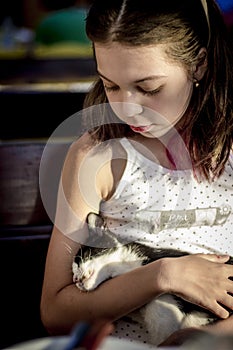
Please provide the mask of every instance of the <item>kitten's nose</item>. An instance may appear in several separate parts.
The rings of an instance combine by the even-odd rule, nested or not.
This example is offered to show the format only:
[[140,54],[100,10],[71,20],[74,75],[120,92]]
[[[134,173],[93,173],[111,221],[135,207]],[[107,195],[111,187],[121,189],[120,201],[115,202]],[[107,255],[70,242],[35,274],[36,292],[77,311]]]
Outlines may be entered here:
[[84,285],[84,283],[79,281],[77,284],[76,284],[81,291],[85,291],[86,293],[87,290]]

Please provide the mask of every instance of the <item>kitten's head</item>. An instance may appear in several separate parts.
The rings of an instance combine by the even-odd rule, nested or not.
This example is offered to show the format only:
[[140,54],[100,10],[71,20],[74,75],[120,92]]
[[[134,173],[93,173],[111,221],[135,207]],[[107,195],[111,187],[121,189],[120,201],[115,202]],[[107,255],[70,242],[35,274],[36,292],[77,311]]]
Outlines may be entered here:
[[108,256],[109,251],[114,251],[114,247],[116,247],[120,245],[119,241],[116,238],[106,226],[103,218],[100,215],[90,212],[87,217],[87,222],[89,233],[89,238],[85,245],[80,250],[73,263],[72,267],[73,277],[73,281],[80,290],[85,291],[89,291],[93,290],[101,283],[105,280],[110,277],[108,269],[103,268],[104,262],[103,258]]
[[96,288],[95,283],[95,275],[94,277],[95,270],[93,264],[91,260],[78,264],[75,262],[73,262],[72,267],[73,277],[73,281],[76,285],[81,291],[90,291]]
[[94,290],[97,286],[110,277],[109,273],[108,268],[105,264],[105,260],[108,255],[106,250],[100,254],[98,254],[98,249],[90,249],[87,247],[83,251],[81,250],[80,254],[73,263],[72,266],[73,277],[73,281],[80,290],[85,291],[90,291]]

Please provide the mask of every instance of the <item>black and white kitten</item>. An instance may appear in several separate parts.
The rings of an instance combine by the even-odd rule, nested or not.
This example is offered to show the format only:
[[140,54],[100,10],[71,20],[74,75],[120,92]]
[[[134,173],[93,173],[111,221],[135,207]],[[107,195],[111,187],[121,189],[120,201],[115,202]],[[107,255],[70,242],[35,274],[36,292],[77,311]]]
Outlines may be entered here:
[[[82,291],[88,292],[93,290],[106,280],[130,271],[138,267],[164,257],[178,257],[190,254],[189,253],[171,249],[158,249],[134,242],[132,243],[122,244],[117,241],[115,236],[106,228],[102,217],[93,213],[89,213],[87,220],[91,241],[91,246],[86,246],[82,247],[72,264],[73,280],[77,287]],[[196,305],[190,303],[174,295],[166,294],[152,300],[152,301],[129,315],[132,319],[144,325],[149,334],[151,344],[157,345],[169,337],[169,335],[179,329],[204,325],[217,321],[217,317],[206,310]],[[94,248],[96,239],[105,240],[105,245],[111,248]],[[233,264],[232,257],[227,263]]]

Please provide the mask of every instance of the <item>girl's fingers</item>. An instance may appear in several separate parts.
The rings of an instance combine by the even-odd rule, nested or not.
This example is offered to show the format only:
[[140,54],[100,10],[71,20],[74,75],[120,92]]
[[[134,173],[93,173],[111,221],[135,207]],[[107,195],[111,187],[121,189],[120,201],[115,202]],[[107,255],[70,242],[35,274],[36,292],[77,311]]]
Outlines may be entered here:
[[215,308],[214,312],[219,318],[224,319],[228,318],[229,316],[229,312],[222,306],[218,303],[216,303],[216,310]]
[[223,296],[221,300],[218,301],[223,305],[226,306],[228,309],[233,310],[233,299],[232,295],[231,295],[227,293],[226,294],[224,298]]
[[[229,314],[228,310],[233,310],[233,281],[230,279],[233,274],[233,265],[229,264],[225,264],[229,259],[229,255],[205,254],[195,254],[169,260],[165,268],[167,267],[168,285],[168,292],[175,294],[190,302],[198,305],[210,311],[223,319],[227,318]],[[177,274],[180,276],[179,282],[171,277]]]

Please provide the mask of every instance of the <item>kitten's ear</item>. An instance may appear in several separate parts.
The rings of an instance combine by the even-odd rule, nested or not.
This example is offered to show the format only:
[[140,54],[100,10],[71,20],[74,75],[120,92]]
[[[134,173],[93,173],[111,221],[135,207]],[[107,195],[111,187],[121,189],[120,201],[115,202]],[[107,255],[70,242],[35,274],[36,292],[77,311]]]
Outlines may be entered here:
[[104,224],[104,222],[103,218],[99,215],[95,213],[92,212],[88,214],[87,219],[87,223],[89,227],[93,229],[98,228],[103,228]]

